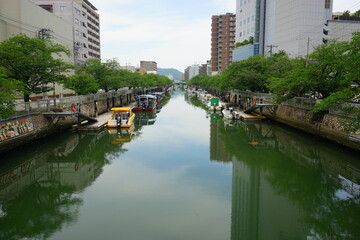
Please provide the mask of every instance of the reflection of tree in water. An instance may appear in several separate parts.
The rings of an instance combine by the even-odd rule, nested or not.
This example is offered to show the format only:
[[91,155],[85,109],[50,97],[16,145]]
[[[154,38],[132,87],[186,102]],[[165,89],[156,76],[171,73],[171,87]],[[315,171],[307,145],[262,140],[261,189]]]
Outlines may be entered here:
[[[360,195],[351,196],[346,194],[341,183],[341,179],[336,175],[331,175],[326,172],[319,163],[317,168],[306,166],[302,166],[293,162],[287,161],[283,159],[275,160],[266,166],[269,171],[268,180],[278,194],[285,195],[294,203],[303,209],[307,213],[304,220],[312,230],[314,236],[318,235],[322,239],[356,239],[360,234],[360,230],[359,226],[360,220]],[[338,196],[341,192],[344,196]]]
[[1,199],[1,210],[3,214],[0,217],[0,239],[8,240],[26,238],[46,239],[57,231],[59,231],[64,224],[70,224],[76,220],[78,213],[78,207],[82,204],[82,200],[74,195],[73,194],[75,191],[74,187],[66,186],[62,186],[55,182],[37,182],[26,189],[13,199],[5,201]]
[[[2,190],[0,201],[0,239],[19,239],[23,238],[46,239],[66,225],[70,225],[77,220],[78,212],[83,200],[76,193],[82,191],[93,183],[102,172],[103,167],[111,162],[111,154],[119,156],[127,150],[123,148],[123,144],[111,144],[112,138],[107,132],[102,132],[95,134],[67,134],[59,135],[57,139],[44,141],[40,142],[38,146],[29,146],[29,150],[24,150],[25,154],[20,153],[11,155],[19,165],[14,165],[10,163],[9,169],[14,169],[30,159],[34,159],[39,164],[23,177],[27,179],[15,179],[8,189]],[[21,185],[16,188],[18,193],[14,194],[11,187],[13,185]],[[74,169],[74,165],[80,168]],[[21,180],[22,184],[18,184]]]
[[303,224],[307,226],[308,230],[308,234],[317,239],[357,239],[360,234],[360,202],[359,183],[351,183],[359,187],[352,193],[345,188],[339,172],[335,165],[349,164],[350,163],[340,161],[350,157],[330,148],[323,148],[313,140],[306,136],[297,135],[291,138],[285,136],[293,134],[275,126],[275,134],[276,138],[272,149],[257,149],[247,143],[251,140],[261,141],[261,137],[256,137],[255,129],[260,129],[259,127],[250,129],[253,133],[249,135],[245,126],[237,125],[239,126],[225,126],[218,129],[220,138],[225,142],[225,148],[238,159],[245,163],[252,169],[258,169],[255,171],[261,171],[277,195],[284,196],[295,205],[299,207],[304,214]]

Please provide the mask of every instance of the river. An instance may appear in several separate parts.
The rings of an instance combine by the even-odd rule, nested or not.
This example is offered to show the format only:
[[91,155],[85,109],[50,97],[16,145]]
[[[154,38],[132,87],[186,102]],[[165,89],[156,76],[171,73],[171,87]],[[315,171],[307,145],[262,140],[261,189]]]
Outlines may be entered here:
[[177,89],[157,114],[138,114],[134,131],[103,131],[96,133],[63,133],[0,156],[0,239],[49,239],[53,240],[74,239],[91,239],[158,240],[167,239],[210,240],[231,239],[256,240],[301,239],[305,240],[332,239],[360,239],[360,164],[359,153],[284,126],[266,121],[257,122],[223,121],[221,115],[209,113],[203,109],[198,101]]

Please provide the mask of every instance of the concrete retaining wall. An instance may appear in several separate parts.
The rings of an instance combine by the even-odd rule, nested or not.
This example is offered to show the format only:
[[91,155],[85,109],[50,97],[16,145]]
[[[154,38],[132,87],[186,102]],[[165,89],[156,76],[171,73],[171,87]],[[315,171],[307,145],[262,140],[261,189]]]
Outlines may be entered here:
[[341,123],[347,120],[335,115],[321,112],[317,113],[313,113],[308,110],[284,105],[280,105],[275,108],[275,114],[272,114],[268,109],[264,108],[262,113],[270,119],[309,133],[338,143],[339,144],[346,146],[359,151],[360,149],[360,142],[352,140],[349,133],[347,133]]

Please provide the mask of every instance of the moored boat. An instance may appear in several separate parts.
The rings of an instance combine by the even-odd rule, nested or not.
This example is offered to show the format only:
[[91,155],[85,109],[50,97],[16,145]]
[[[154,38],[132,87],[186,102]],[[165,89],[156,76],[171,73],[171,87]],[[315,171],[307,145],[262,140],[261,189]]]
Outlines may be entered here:
[[157,101],[156,96],[150,95],[151,94],[147,95],[140,95],[136,97],[136,103],[137,103],[136,107],[133,108],[134,111],[151,111],[155,109],[157,104]]
[[116,107],[111,109],[112,113],[112,114],[109,120],[108,119],[107,127],[112,128],[129,128],[134,122],[135,115],[129,107]]

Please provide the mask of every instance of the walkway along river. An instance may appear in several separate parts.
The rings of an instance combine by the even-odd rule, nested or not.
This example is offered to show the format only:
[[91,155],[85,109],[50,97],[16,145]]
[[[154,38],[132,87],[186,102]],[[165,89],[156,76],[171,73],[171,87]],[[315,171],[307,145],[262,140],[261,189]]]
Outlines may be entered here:
[[255,239],[357,239],[360,234],[360,164],[358,153],[328,142],[321,141],[301,132],[279,125],[267,122],[255,122],[251,123],[223,121],[220,115],[209,113],[198,106],[198,102],[180,91],[175,91],[170,100],[158,113],[137,115],[135,130],[131,133],[118,131],[110,133],[106,130],[98,133],[66,133],[30,145],[18,151],[1,155],[0,168],[0,239],[124,239],[128,240],[191,239],[201,240],[238,239],[250,240]]

